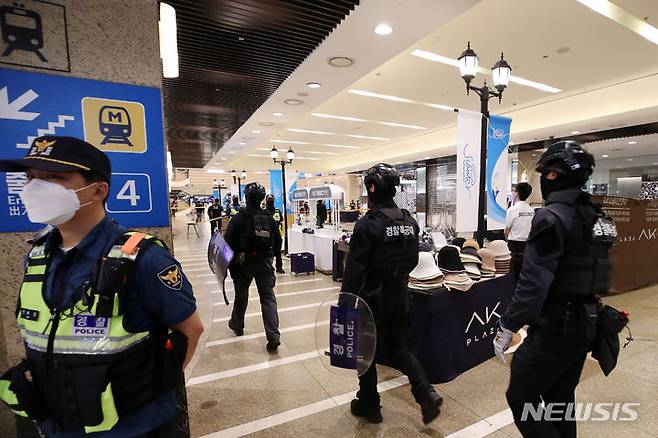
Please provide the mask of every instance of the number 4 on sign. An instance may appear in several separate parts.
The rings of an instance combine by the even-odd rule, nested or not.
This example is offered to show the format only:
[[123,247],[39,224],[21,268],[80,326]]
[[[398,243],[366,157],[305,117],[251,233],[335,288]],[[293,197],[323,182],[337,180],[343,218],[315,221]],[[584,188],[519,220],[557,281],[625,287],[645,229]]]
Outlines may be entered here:
[[137,202],[140,198],[136,191],[136,187],[135,180],[127,180],[126,182],[120,190],[116,197],[119,200],[129,200],[131,205],[132,206],[136,206]]

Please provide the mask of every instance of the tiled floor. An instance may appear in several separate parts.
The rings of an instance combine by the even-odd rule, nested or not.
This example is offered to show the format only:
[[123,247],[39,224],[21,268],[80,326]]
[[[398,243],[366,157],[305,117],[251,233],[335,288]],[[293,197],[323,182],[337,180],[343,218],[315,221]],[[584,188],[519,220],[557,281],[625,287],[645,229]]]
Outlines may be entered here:
[[[224,437],[248,435],[262,437],[407,437],[420,436],[443,437],[520,437],[519,433],[510,422],[504,395],[509,376],[508,366],[491,359],[447,384],[435,385],[445,400],[440,418],[428,427],[422,424],[419,411],[404,380],[397,371],[380,367],[379,379],[385,385],[382,399],[384,422],[379,425],[370,425],[356,419],[349,414],[349,401],[358,385],[355,376],[331,372],[320,361],[315,350],[316,311],[326,294],[337,293],[339,285],[323,274],[295,277],[288,274],[276,277],[282,344],[277,354],[269,354],[266,350],[257,292],[253,288],[248,310],[244,338],[235,338],[225,322],[232,308],[225,305],[206,263],[209,228],[207,223],[198,225],[199,238],[192,231],[188,238],[186,220],[180,212],[174,222],[175,252],[194,288],[206,329],[195,357],[187,371],[191,430],[194,437]],[[641,438],[658,436],[658,341],[658,285],[606,299],[611,305],[630,311],[634,341],[622,351],[617,369],[606,379],[594,360],[587,361],[577,396],[580,401],[603,402],[638,402],[639,419],[634,422],[581,422],[578,427],[581,437],[626,437]],[[502,427],[486,426],[501,421]],[[232,283],[228,279],[227,288],[232,291]]]

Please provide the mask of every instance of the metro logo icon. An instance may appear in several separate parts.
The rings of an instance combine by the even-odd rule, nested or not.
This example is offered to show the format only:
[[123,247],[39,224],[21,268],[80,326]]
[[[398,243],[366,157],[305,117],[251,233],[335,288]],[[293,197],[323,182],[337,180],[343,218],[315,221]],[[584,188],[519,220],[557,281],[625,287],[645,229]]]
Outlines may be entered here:
[[148,149],[147,142],[144,106],[140,102],[135,102],[89,97],[85,97],[82,101],[83,123],[85,140],[104,151],[113,152],[143,153]]

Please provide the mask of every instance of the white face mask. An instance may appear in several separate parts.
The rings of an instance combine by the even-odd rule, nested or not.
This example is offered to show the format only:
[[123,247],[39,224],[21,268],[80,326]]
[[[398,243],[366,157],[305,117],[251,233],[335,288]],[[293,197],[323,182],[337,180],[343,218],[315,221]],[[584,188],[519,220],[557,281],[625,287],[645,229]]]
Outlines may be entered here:
[[54,225],[60,225],[70,220],[75,214],[78,209],[92,203],[90,202],[81,205],[78,197],[76,193],[97,184],[93,183],[77,190],[68,189],[58,184],[35,178],[25,185],[20,195],[21,200],[26,207],[29,220],[34,223],[40,223]]

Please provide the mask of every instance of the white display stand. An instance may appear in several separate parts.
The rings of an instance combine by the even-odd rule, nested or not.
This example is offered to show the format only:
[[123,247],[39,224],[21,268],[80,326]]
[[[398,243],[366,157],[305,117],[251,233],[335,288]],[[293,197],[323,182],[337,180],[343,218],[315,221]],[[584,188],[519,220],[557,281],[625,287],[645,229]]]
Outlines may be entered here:
[[303,233],[301,227],[296,225],[289,231],[289,253],[295,253],[308,252],[314,254],[316,269],[327,272],[333,270],[333,241],[339,239],[344,233],[331,229],[315,229],[313,234]]
[[[314,254],[315,268],[324,272],[331,272],[333,268],[333,241],[341,238],[344,233],[341,231],[339,210],[341,202],[343,202],[344,192],[341,188],[332,184],[324,186],[296,190],[290,202],[294,202],[295,218],[299,217],[298,201],[331,200],[333,205],[331,224],[325,224],[325,228],[315,228],[315,218],[317,214],[316,206],[312,201],[310,207],[311,212],[306,224],[300,225],[295,223],[289,232],[288,238],[289,254],[307,252]],[[314,230],[314,234],[305,233],[301,232],[306,226]]]

